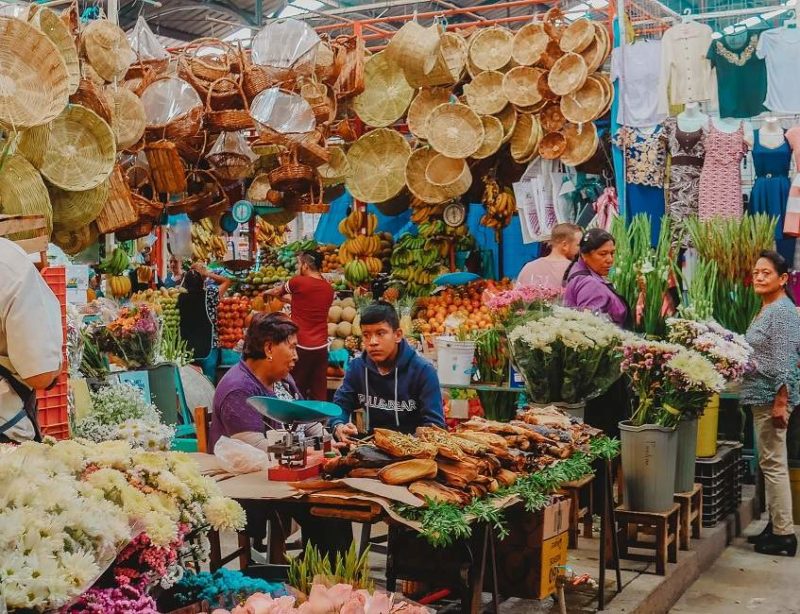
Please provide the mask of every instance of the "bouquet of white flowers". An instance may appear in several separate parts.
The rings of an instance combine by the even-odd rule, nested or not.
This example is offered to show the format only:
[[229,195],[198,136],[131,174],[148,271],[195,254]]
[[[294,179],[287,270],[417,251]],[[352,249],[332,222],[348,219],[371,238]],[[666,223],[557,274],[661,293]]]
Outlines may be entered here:
[[752,360],[752,349],[743,336],[728,330],[712,320],[701,322],[692,320],[676,318],[669,318],[667,322],[669,340],[700,353],[711,362],[722,377],[728,382],[736,381],[754,368]]
[[620,376],[621,348],[629,334],[608,321],[591,313],[555,306],[550,315],[534,318],[516,326],[509,332],[509,342],[515,366],[525,379],[527,391],[532,401],[538,403],[562,402],[569,403],[583,402],[603,394]]

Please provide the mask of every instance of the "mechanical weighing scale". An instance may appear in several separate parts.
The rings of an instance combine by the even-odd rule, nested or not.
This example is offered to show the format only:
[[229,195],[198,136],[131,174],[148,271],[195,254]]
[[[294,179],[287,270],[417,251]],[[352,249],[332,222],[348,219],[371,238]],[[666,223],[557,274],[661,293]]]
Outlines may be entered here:
[[282,423],[286,430],[281,441],[268,447],[269,453],[274,456],[278,464],[268,470],[268,479],[275,481],[298,481],[320,475],[325,452],[330,449],[330,435],[326,434],[322,437],[306,437],[302,427],[308,424],[319,422],[324,425],[328,419],[338,416],[341,412],[339,406],[329,402],[304,400],[289,401],[267,396],[256,396],[248,398],[248,403],[262,415],[272,420]]

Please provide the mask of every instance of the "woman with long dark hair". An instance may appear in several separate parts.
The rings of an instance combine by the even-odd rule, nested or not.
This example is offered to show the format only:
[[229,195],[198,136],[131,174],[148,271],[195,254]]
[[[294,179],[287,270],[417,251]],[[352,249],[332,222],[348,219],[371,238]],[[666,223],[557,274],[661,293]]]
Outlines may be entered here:
[[753,288],[762,300],[762,308],[747,330],[746,339],[754,349],[755,370],[744,377],[739,402],[751,406],[757,442],[759,465],[764,476],[769,521],[762,534],[748,538],[758,553],[773,555],[782,554],[795,556],[797,548],[797,540],[794,530],[786,438],[790,412],[800,401],[800,317],[791,296],[787,292],[789,266],[785,259],[775,251],[763,251],[753,269]]

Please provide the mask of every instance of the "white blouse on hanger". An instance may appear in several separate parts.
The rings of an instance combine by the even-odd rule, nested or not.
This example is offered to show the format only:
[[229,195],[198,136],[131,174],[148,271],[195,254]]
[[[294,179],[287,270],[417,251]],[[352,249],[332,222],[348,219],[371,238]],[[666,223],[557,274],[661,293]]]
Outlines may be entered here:
[[800,113],[800,29],[782,27],[766,31],[760,35],[756,52],[758,57],[765,60],[767,69],[767,95],[764,105],[771,111],[779,113]]
[[667,113],[670,103],[674,105],[712,100],[714,93],[711,63],[706,57],[712,38],[712,29],[707,25],[694,22],[676,24],[665,32],[662,39],[660,94],[659,111]]
[[621,94],[621,103],[618,108],[617,119],[618,124],[634,127],[646,127],[661,123],[667,114],[659,111],[659,88],[662,41],[654,40],[644,40],[614,48],[612,56],[611,79],[618,81]]

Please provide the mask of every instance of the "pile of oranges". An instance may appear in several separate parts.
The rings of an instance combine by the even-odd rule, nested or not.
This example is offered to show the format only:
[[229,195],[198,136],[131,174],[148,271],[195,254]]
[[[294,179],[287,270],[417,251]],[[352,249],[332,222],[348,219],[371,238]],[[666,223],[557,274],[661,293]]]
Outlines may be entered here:
[[251,302],[247,297],[236,294],[230,297],[221,298],[218,308],[217,326],[219,338],[220,347],[227,349],[233,349],[242,338],[244,334],[244,330],[248,324],[251,307]]
[[420,298],[417,302],[418,309],[415,315],[415,329],[422,334],[442,334],[446,332],[447,327],[445,323],[449,316],[455,315],[460,321],[460,330],[469,332],[492,328],[494,324],[489,308],[483,304],[482,298],[483,292],[497,292],[510,289],[512,285],[509,279],[504,279],[498,282],[481,280],[473,282],[465,286],[446,289],[434,296]]

